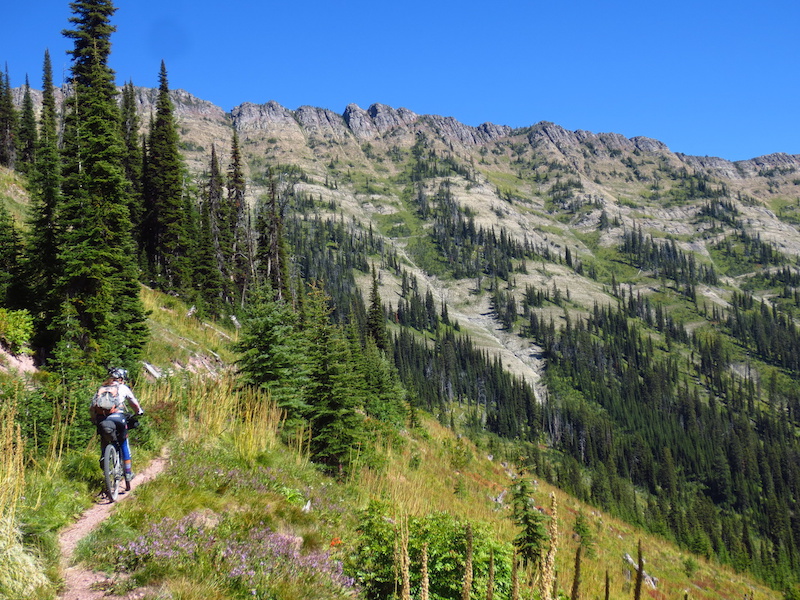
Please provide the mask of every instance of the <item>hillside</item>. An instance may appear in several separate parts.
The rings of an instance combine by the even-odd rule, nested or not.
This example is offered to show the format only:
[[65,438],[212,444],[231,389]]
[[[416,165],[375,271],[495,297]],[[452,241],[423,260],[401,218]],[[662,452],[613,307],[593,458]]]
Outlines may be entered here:
[[[800,487],[800,397],[795,386],[800,373],[800,292],[797,175],[800,157],[777,154],[737,162],[676,154],[654,139],[567,130],[547,122],[520,129],[488,124],[470,128],[449,118],[378,105],[346,108],[342,115],[309,106],[291,110],[274,103],[238,105],[230,114],[185,92],[172,91],[181,147],[199,203],[207,182],[212,146],[225,164],[235,129],[247,167],[247,199],[257,221],[271,197],[280,203],[294,278],[324,282],[336,326],[357,322],[367,305],[376,306],[370,287],[380,296],[379,311],[391,335],[390,357],[412,405],[428,411],[423,432],[402,432],[385,459],[393,467],[380,474],[380,496],[393,481],[409,482],[408,466],[427,453],[451,469],[427,474],[421,487],[465,491],[465,470],[446,454],[469,438],[470,463],[483,464],[485,454],[512,458],[539,480],[539,497],[557,485],[573,512],[580,501],[602,521],[621,519],[610,531],[617,535],[631,523],[677,543],[685,554],[670,555],[671,564],[695,573],[700,555],[751,573],[789,595],[797,580],[800,516],[796,501]],[[180,300],[147,289],[156,314],[175,318],[169,325],[151,314],[147,363],[150,374],[191,371],[219,377],[231,360],[225,345],[234,334],[221,324],[203,328],[214,342],[200,342],[176,324],[193,324]],[[0,194],[18,220],[27,201],[23,179],[3,170]],[[481,471],[472,481],[491,482],[466,494],[482,498],[511,484]],[[137,102],[143,118],[154,110],[155,90],[138,89]],[[611,538],[602,543],[609,553],[635,551]],[[228,497],[210,509],[215,514],[245,501]],[[208,451],[213,460],[233,460],[227,447]],[[733,593],[695,584],[722,597],[743,593],[738,582]],[[559,554],[559,573],[569,573],[571,560]],[[204,419],[190,401],[187,418]],[[505,541],[511,536],[504,525],[494,524]],[[683,581],[665,593],[675,596]],[[592,593],[600,597],[599,575]]]
[[[157,436],[149,429],[134,439],[138,468],[143,470],[165,441],[169,457],[164,474],[136,485],[132,494],[111,511],[96,503],[90,510],[107,518],[82,539],[70,539],[70,568],[60,594],[77,598],[74,586],[92,570],[92,598],[250,598],[250,588],[277,598],[359,598],[349,579],[343,583],[326,565],[344,563],[348,575],[370,571],[353,560],[370,560],[375,573],[370,585],[397,588],[392,578],[398,567],[392,546],[400,541],[397,524],[406,518],[410,529],[410,575],[414,597],[419,597],[421,582],[420,543],[426,539],[431,545],[431,588],[440,594],[445,581],[460,593],[467,524],[476,529],[475,577],[472,598],[484,598],[488,581],[488,547],[494,547],[496,564],[495,597],[508,597],[509,545],[517,530],[512,521],[513,486],[523,474],[515,464],[502,460],[501,449],[478,446],[424,414],[418,426],[405,428],[383,440],[381,468],[366,468],[342,481],[324,475],[310,463],[301,445],[280,442],[280,419],[260,405],[264,419],[252,423],[239,417],[230,381],[217,369],[197,379],[174,376],[157,380],[142,377],[136,391],[148,411],[148,424],[162,423]],[[581,539],[575,531],[577,515],[585,519],[592,550],[582,561],[581,588],[584,597],[602,597],[608,579],[610,597],[632,597],[636,571],[630,562],[640,541],[648,576],[643,593],[654,599],[688,597],[703,600],[742,598],[777,599],[781,595],[734,571],[691,554],[572,497],[542,480],[532,480],[532,499],[552,518],[551,494],[555,494],[558,529],[555,585],[561,595],[568,595],[574,580],[574,554]],[[187,317],[188,307],[168,296],[144,290],[154,338],[147,351],[153,371],[162,373],[185,364],[214,363],[233,333]],[[53,524],[69,525],[86,505],[85,491],[61,478],[60,471],[88,474],[97,448],[91,447],[74,455],[60,457],[55,465],[30,472],[26,496],[21,511],[29,540],[46,549]],[[245,574],[253,559],[269,561],[256,578]],[[88,492],[96,492],[97,478],[89,479]],[[52,598],[45,586],[34,597]],[[366,536],[381,534],[383,547]],[[176,408],[186,402],[189,412]]]

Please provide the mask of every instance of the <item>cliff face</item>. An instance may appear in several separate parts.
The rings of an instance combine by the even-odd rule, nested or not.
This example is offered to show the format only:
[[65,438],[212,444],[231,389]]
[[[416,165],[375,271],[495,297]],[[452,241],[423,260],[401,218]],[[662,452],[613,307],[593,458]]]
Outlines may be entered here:
[[[403,172],[410,166],[412,145],[422,142],[433,161],[448,160],[457,200],[472,207],[481,224],[500,224],[520,235],[537,235],[536,228],[553,225],[545,219],[528,214],[533,210],[585,231],[595,229],[603,211],[615,215],[622,226],[643,225],[661,232],[690,237],[702,233],[692,222],[703,204],[715,196],[737,202],[744,222],[758,234],[800,254],[800,244],[794,223],[800,221],[795,208],[800,191],[800,155],[772,154],[734,162],[716,157],[702,157],[673,153],[663,142],[645,137],[627,138],[619,134],[568,130],[546,120],[522,129],[488,123],[473,127],[446,116],[417,114],[410,110],[376,103],[365,109],[350,103],[341,115],[329,109],[306,106],[291,110],[272,100],[263,104],[243,103],[228,112],[183,90],[172,90],[171,95],[181,140],[181,149],[190,171],[198,175],[208,171],[212,144],[225,167],[234,129],[239,133],[240,146],[250,177],[248,192],[252,203],[265,192],[263,181],[268,166],[292,165],[304,173],[305,184],[322,198],[330,196],[350,206],[355,213],[366,210],[392,211],[398,204]],[[155,109],[157,89],[137,88],[137,98],[143,131]],[[789,215],[778,215],[775,206],[790,206]],[[40,104],[41,92],[32,90],[35,106]],[[22,102],[22,89],[14,90],[16,102]],[[601,239],[612,244],[613,234],[606,232]],[[365,191],[358,189],[357,181],[367,182]],[[527,208],[508,200],[522,200]],[[566,238],[554,243],[564,246]]]
[[[784,188],[785,178],[800,170],[800,156],[777,153],[734,162],[722,158],[676,154],[660,141],[645,137],[627,138],[617,133],[595,133],[583,130],[569,131],[556,124],[544,121],[522,129],[488,123],[475,127],[463,124],[451,117],[432,115],[419,115],[410,110],[376,103],[365,109],[350,103],[341,115],[328,109],[304,106],[291,110],[272,100],[264,104],[243,103],[227,114],[219,107],[182,90],[171,90],[171,97],[189,162],[200,166],[200,156],[209,151],[211,143],[223,150],[230,142],[232,127],[248,139],[251,147],[273,146],[275,155],[283,155],[289,152],[310,161],[319,153],[310,150],[323,143],[331,151],[334,146],[342,146],[340,154],[348,155],[364,143],[410,146],[418,133],[424,133],[444,148],[469,154],[490,151],[498,146],[515,144],[515,153],[520,154],[520,142],[529,145],[527,149],[547,159],[565,162],[586,178],[603,165],[619,170],[630,169],[630,156],[650,155],[661,162],[697,175],[737,184],[758,196],[763,183],[760,179],[771,178],[770,195]],[[144,127],[155,108],[158,89],[137,88],[137,100]],[[22,105],[23,88],[13,89],[14,103]],[[35,108],[41,107],[41,91],[31,90]],[[62,102],[62,91],[56,89],[57,102]]]

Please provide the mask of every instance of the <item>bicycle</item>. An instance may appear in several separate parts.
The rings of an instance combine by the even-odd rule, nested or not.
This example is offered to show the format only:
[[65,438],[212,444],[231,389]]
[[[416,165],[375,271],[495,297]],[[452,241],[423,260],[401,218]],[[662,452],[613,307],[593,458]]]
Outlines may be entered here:
[[[123,480],[125,484],[125,491],[130,491],[131,487],[131,481],[125,478],[123,463],[121,456],[120,442],[116,440],[109,440],[104,450],[101,465],[103,471],[105,487],[105,493],[111,502],[116,502],[120,491],[120,484]],[[138,418],[132,415],[127,418],[126,428],[131,429],[138,427]]]
[[130,491],[130,481],[125,480],[123,465],[121,458],[121,453],[118,442],[111,442],[106,445],[103,456],[102,463],[106,493],[111,502],[115,502],[118,498],[120,485],[121,480],[125,482],[126,491]]

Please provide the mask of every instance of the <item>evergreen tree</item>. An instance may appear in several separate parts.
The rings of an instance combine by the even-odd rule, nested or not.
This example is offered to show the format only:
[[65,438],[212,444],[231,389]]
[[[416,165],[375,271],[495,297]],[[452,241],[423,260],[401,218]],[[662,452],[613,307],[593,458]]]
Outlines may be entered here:
[[13,97],[7,65],[4,74],[0,74],[0,165],[14,169],[16,160],[16,141],[18,121],[18,116],[13,101]]
[[[209,239],[201,242],[210,244],[208,251],[212,253],[214,263],[219,279],[218,285],[219,299],[231,305],[234,301],[234,274],[233,259],[234,233],[229,224],[229,216],[225,210],[224,194],[224,184],[215,145],[212,145],[209,174],[205,194],[204,217],[207,212],[209,235]],[[221,303],[217,301],[217,310],[221,310]]]
[[26,77],[19,126],[18,144],[17,153],[17,168],[25,173],[29,173],[33,165],[35,157],[35,151],[37,144],[37,135],[36,118],[33,105],[28,78]]
[[31,203],[28,216],[26,278],[32,292],[30,302],[31,311],[35,318],[36,338],[34,343],[39,347],[51,348],[54,342],[51,327],[61,301],[55,282],[62,271],[58,248],[60,237],[59,215],[61,204],[61,162],[58,145],[58,119],[49,50],[44,54],[43,75],[43,91],[38,140],[34,166],[31,176]]
[[128,82],[123,86],[120,109],[121,115],[121,129],[124,148],[123,161],[123,167],[127,184],[127,191],[129,199],[129,210],[134,240],[138,250],[141,251],[141,232],[143,211],[142,200],[142,176],[143,164],[141,136],[139,132],[140,126],[136,97],[136,92],[132,82]]
[[74,39],[73,60],[70,81],[73,85],[73,95],[68,99],[63,153],[64,171],[63,200],[58,222],[63,226],[57,250],[64,266],[55,286],[62,303],[54,325],[57,339],[56,358],[64,369],[80,363],[93,365],[132,364],[138,358],[147,336],[147,332],[137,275],[122,160],[123,152],[113,72],[108,66],[111,33],[116,29],[108,22],[116,9],[109,1],[72,2],[74,30],[64,31],[64,36]]
[[256,259],[259,267],[259,276],[269,283],[275,291],[278,299],[290,298],[289,290],[288,261],[284,237],[283,212],[278,196],[278,186],[270,170],[270,190],[265,202],[260,203],[256,225],[259,242]]
[[314,459],[326,465],[331,471],[340,475],[346,472],[354,459],[363,449],[360,445],[362,440],[363,420],[355,410],[360,407],[354,391],[353,368],[342,333],[330,320],[329,298],[320,290],[315,288],[309,295],[307,306],[307,318],[304,331],[306,336],[308,364],[308,383],[304,389],[305,402],[310,406],[309,419],[312,429],[311,448]]
[[301,397],[301,388],[305,381],[306,363],[304,343],[299,326],[297,315],[286,302],[275,300],[273,291],[266,285],[253,291],[252,298],[246,306],[238,342],[233,347],[239,355],[236,363],[241,379],[245,384],[269,391],[280,407],[287,412],[287,418],[290,426],[307,418],[309,407]]
[[238,132],[234,129],[232,138],[231,157],[227,173],[228,224],[232,228],[233,244],[230,263],[238,299],[243,302],[247,296],[246,292],[252,282],[256,281],[256,269],[255,264],[256,256],[255,241],[250,216],[251,212],[246,203],[246,185],[239,142]]
[[156,113],[150,129],[144,187],[143,244],[147,258],[149,274],[164,291],[181,293],[187,291],[191,284],[191,251],[195,241],[191,239],[191,205],[183,185],[183,166],[178,147],[178,138],[169,91],[166,68],[162,60],[159,78],[159,91],[156,107]]
[[531,483],[526,477],[522,476],[514,484],[512,490],[512,518],[514,522],[521,529],[514,540],[514,547],[521,558],[525,567],[538,568],[541,562],[545,543],[547,539],[547,534],[544,524],[544,515],[535,508],[531,494]]
[[194,266],[193,279],[198,300],[204,309],[202,313],[209,313],[216,316],[221,314],[224,294],[223,289],[223,280],[217,259],[216,246],[214,242],[211,209],[211,203],[207,194],[201,210],[199,229],[198,244]]
[[385,351],[388,346],[388,336],[386,326],[386,320],[385,311],[379,294],[377,274],[373,264],[372,271],[372,285],[370,295],[370,304],[367,317],[367,332],[374,341],[378,348]]
[[20,236],[9,213],[4,204],[0,203],[0,306],[10,308],[24,308],[20,302],[23,297],[21,286],[23,282],[21,275],[21,254],[22,248]]

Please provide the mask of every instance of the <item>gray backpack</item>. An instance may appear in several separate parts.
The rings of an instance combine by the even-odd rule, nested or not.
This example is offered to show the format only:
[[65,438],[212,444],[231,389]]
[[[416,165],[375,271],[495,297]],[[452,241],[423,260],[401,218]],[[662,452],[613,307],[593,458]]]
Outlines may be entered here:
[[93,397],[91,403],[91,407],[99,409],[105,412],[110,412],[119,402],[118,385],[110,385],[108,386],[102,386]]

